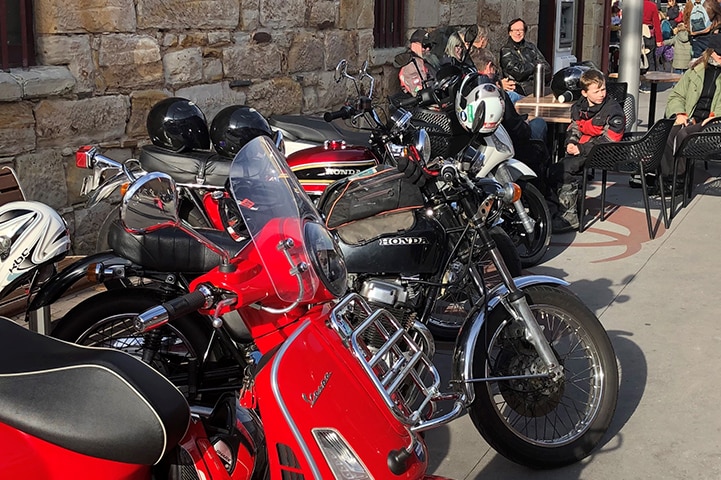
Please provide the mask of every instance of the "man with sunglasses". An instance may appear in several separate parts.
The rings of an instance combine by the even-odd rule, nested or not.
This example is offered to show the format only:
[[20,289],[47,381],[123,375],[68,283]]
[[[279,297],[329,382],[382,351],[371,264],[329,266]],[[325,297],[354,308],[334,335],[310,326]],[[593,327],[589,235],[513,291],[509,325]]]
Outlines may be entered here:
[[423,29],[418,29],[410,36],[410,50],[412,54],[412,60],[400,69],[399,74],[400,85],[404,91],[414,96],[424,87],[424,83],[435,78],[435,72],[438,65],[430,51],[433,44],[427,31]]

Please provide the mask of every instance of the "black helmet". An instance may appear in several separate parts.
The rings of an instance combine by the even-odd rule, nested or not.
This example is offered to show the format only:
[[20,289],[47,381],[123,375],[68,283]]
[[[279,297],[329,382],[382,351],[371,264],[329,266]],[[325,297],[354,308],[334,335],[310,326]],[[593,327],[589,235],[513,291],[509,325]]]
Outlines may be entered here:
[[592,67],[584,65],[575,65],[563,68],[553,75],[551,83],[551,89],[555,97],[559,97],[569,92],[573,95],[573,100],[577,100],[581,95],[581,89],[579,83],[581,75]]
[[235,105],[224,108],[217,114],[211,123],[210,136],[216,151],[221,155],[233,158],[244,145],[257,136],[264,135],[273,138],[273,133],[266,119],[256,109],[243,105]]
[[210,142],[207,124],[204,114],[194,103],[184,98],[172,97],[160,101],[151,108],[147,118],[147,130],[153,144],[177,152],[186,151],[196,149],[206,150],[210,148]]

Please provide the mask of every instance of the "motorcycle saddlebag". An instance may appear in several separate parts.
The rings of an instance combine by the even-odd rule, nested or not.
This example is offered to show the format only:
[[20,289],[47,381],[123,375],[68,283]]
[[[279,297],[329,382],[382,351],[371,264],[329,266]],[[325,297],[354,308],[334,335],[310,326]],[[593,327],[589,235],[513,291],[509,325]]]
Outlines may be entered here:
[[[351,225],[362,220],[373,219],[361,225],[354,226],[364,232],[350,235],[357,240],[349,243],[356,243],[362,239],[368,240],[384,233],[395,232],[413,227],[414,216],[412,210],[423,206],[424,199],[419,187],[411,182],[403,173],[392,167],[381,165],[332,184],[329,188],[322,206],[328,228],[348,231]],[[410,216],[394,215],[402,212],[410,213]],[[400,225],[396,223],[402,218],[406,219]]]
[[224,186],[228,178],[231,160],[222,157],[215,153],[207,151],[197,151],[177,153],[152,145],[146,145],[141,148],[139,159],[142,168],[148,172],[157,171],[168,173],[177,183],[186,183],[219,186]]

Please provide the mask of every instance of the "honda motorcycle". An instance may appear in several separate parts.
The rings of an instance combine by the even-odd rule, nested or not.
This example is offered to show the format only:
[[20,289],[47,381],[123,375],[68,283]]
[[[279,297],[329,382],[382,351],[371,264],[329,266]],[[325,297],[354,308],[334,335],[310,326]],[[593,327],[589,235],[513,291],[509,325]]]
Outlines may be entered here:
[[[160,228],[179,227],[168,231],[183,238],[188,233],[203,248],[210,248],[223,259],[218,267],[192,281],[191,292],[141,313],[134,321],[134,328],[146,333],[198,309],[210,318],[216,330],[229,323],[233,332],[241,322],[257,347],[256,360],[249,363],[240,393],[241,406],[257,411],[262,423],[270,477],[337,478],[427,478],[427,451],[420,432],[428,426],[427,411],[440,382],[439,374],[426,354],[388,312],[372,310],[357,294],[344,295],[347,283],[344,259],[315,209],[294,178],[284,159],[267,137],[259,137],[247,144],[237,155],[230,169],[230,190],[237,215],[226,224],[241,246],[237,253],[231,253],[180,220],[177,213],[177,192],[169,175],[151,172],[132,185],[124,198],[121,213],[124,226],[135,235],[146,236]],[[451,420],[448,415],[437,417],[436,422]],[[348,397],[358,400],[350,405],[345,401]]]
[[[400,107],[410,107],[412,115],[400,108],[387,115],[388,121],[382,121],[372,102],[374,79],[367,71],[366,62],[355,77],[347,72],[347,62],[342,59],[337,66],[335,78],[337,82],[346,79],[352,82],[358,95],[357,100],[336,112],[326,112],[323,120],[310,116],[290,115],[269,117],[269,124],[283,133],[286,149],[296,152],[288,155],[288,162],[309,194],[318,196],[331,183],[380,162],[394,164],[394,152],[388,152],[387,135],[407,128],[409,122],[415,129],[424,128],[429,134],[432,156],[455,156],[469,140],[469,133],[461,127],[453,110],[454,98],[461,94],[462,69],[453,65],[444,67],[444,74],[437,84],[420,91],[417,96],[398,103]],[[482,145],[478,150],[484,166],[476,174],[506,182],[514,181],[522,186],[523,196],[504,211],[502,226],[514,242],[525,268],[539,263],[549,247],[552,234],[549,209],[542,193],[532,182],[537,174],[524,163],[515,159],[512,140],[500,124],[493,132],[482,137]],[[337,122],[342,118],[350,124],[343,126]],[[363,92],[367,83],[368,96]],[[439,104],[450,104],[442,109]],[[302,147],[316,145],[310,149]]]
[[[460,288],[484,291],[484,272],[471,260],[482,250],[489,253],[503,282],[482,296],[458,298],[446,303],[447,310],[468,310],[467,319],[456,341],[449,393],[437,387],[424,390],[425,394],[403,394],[402,382],[380,378],[376,386],[392,386],[398,397],[391,393],[387,402],[391,407],[398,398],[407,398],[424,406],[414,412],[412,431],[423,431],[445,423],[467,412],[490,446],[513,461],[536,468],[553,468],[574,462],[589,454],[607,430],[615,409],[618,390],[618,374],[613,348],[597,317],[557,278],[542,276],[511,277],[487,228],[501,212],[499,206],[507,196],[521,194],[516,186],[504,186],[491,179],[477,178],[468,162],[429,160],[415,155],[404,167],[403,179],[416,179],[416,187],[435,200],[435,207],[424,208],[425,221],[418,216],[421,211],[400,206],[391,215],[409,213],[428,230],[437,212],[456,207],[465,221],[452,236],[460,256],[454,279],[402,277],[405,289],[379,278],[367,279],[366,295],[389,306],[393,297],[409,303],[420,291]],[[284,272],[285,282],[274,285],[280,302],[266,303],[267,292],[256,293],[256,277],[292,258],[298,229],[297,222],[283,223],[283,235],[261,236],[269,217],[291,215],[277,200],[286,188],[296,196],[306,198],[281,156],[266,137],[257,137],[241,150],[231,168],[231,188],[241,222],[231,213],[226,224],[242,244],[249,236],[256,245],[262,239],[276,257],[259,260],[240,251],[236,267],[221,267],[191,282],[192,295],[203,289],[202,301],[216,331],[222,331],[227,324],[243,322],[259,352],[279,352],[278,341],[295,340],[298,326],[286,313],[301,308],[300,295],[309,295],[317,289],[295,277],[309,266],[323,268],[339,293],[346,285],[345,273],[337,275],[342,252],[351,252],[345,261],[350,265],[355,261],[349,237],[361,235],[369,228],[344,229],[364,220],[388,220],[384,212],[345,221],[337,232],[340,249],[321,224],[313,222],[318,238],[309,244],[324,245],[323,255],[302,264],[295,258]],[[372,322],[354,320],[352,312],[375,309],[360,295],[352,293],[353,309],[343,299],[334,308],[351,315],[338,324],[329,324],[347,345],[355,345],[359,336],[368,342],[355,349],[355,358],[369,360],[364,372],[379,372],[402,360],[385,358],[392,349],[376,341],[396,337],[422,338],[424,342],[399,347],[400,357],[411,360],[432,349],[432,340],[417,320],[411,329],[386,310],[387,326],[366,329]],[[139,315],[140,327],[166,324],[169,310],[175,315],[187,314],[198,302],[186,309],[162,307]],[[236,316],[226,314],[237,301],[237,282],[252,280],[240,298],[260,303]],[[425,247],[423,262],[440,264],[448,260],[442,249],[415,239],[410,243]],[[171,187],[144,188],[145,192],[164,192],[146,204],[170,208],[175,190]],[[358,204],[347,194],[337,196],[332,204],[341,211]],[[373,170],[348,181],[371,184],[385,174]],[[319,358],[292,356],[296,363],[312,369]],[[451,400],[453,407],[442,415],[433,407],[437,402]],[[279,315],[272,329],[264,320],[264,312]],[[320,372],[314,378],[324,387],[333,377]],[[428,294],[424,311],[427,316],[437,296]],[[311,218],[318,219],[307,199],[301,203]],[[391,175],[383,180],[392,186],[404,182]],[[316,401],[325,388],[318,388],[306,401]],[[415,367],[398,365],[394,372],[412,372]],[[396,215],[391,223],[399,226],[404,220]],[[389,243],[383,233],[374,242]],[[291,235],[294,242],[281,242]],[[425,375],[412,375],[417,382]]]

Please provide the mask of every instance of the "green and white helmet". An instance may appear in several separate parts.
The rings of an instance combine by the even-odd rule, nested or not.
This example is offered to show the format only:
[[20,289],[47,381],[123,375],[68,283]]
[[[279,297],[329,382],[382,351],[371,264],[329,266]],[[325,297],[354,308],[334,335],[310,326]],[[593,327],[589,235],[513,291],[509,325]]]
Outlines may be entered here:
[[505,103],[497,87],[484,75],[473,73],[466,76],[463,80],[455,101],[455,112],[460,123],[467,131],[472,131],[474,121],[481,108],[485,111],[483,124],[480,129],[480,133],[493,133],[504,118]]

